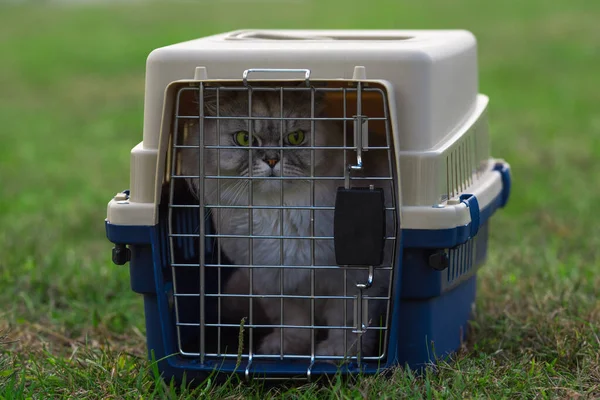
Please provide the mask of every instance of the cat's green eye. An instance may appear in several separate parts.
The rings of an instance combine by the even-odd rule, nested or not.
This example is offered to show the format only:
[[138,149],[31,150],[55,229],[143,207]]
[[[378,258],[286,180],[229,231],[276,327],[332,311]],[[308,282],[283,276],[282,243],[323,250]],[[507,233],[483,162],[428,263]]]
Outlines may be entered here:
[[[249,133],[246,131],[239,131],[235,133],[234,132],[233,137],[234,141],[237,145],[247,147],[245,146],[249,146]],[[256,138],[253,138],[255,143],[256,142]]]
[[289,144],[295,146],[299,145],[303,142],[305,138],[305,134],[303,130],[297,130],[292,132],[287,135],[287,140]]

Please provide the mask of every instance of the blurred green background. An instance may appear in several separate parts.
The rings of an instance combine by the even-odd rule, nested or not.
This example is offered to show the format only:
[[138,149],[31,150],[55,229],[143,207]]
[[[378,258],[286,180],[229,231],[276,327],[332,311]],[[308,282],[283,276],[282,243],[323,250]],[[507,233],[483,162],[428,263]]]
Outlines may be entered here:
[[[168,389],[146,376],[143,301],[130,290],[127,268],[112,265],[103,225],[108,199],[129,185],[129,150],[141,140],[145,58],[154,48],[202,36],[241,28],[468,29],[478,37],[481,92],[490,96],[490,118],[493,154],[511,162],[514,184],[509,206],[494,217],[488,265],[480,272],[480,286],[473,338],[456,360],[421,378],[399,370],[390,386],[385,379],[373,379],[334,388],[307,386],[284,392],[292,396],[395,397],[408,394],[427,397],[540,397],[600,396],[599,285],[600,219],[596,208],[600,192],[600,2],[593,0],[560,1],[532,0],[381,1],[377,2],[299,0],[277,1],[212,1],[117,2],[82,5],[75,2],[42,2],[0,3],[0,305],[0,372],[0,399],[34,395],[122,398],[168,394]],[[260,387],[203,388],[214,396],[264,396]]]

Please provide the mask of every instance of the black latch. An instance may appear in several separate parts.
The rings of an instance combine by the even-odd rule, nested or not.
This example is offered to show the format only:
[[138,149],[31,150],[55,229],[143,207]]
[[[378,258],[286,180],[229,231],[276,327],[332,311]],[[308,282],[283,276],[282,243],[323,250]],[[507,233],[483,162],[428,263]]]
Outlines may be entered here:
[[434,269],[438,271],[442,271],[450,266],[449,253],[445,250],[436,250],[429,255],[428,262],[429,266]]
[[383,188],[338,188],[336,198],[334,217],[334,242],[337,265],[377,266],[382,264],[385,241],[386,226],[385,221],[385,205]]
[[127,245],[120,244],[116,244],[112,251],[112,260],[114,264],[119,265],[123,265],[131,260],[131,253],[130,249],[125,246]]

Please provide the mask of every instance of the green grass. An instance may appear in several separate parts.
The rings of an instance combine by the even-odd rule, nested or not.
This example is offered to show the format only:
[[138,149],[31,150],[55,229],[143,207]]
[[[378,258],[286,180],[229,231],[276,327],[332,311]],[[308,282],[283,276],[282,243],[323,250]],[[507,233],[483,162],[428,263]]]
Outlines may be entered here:
[[[600,219],[596,208],[600,192],[600,40],[600,1],[503,0],[499,1],[447,0],[366,2],[309,0],[293,2],[178,2],[122,6],[94,6],[0,5],[0,296],[0,399],[37,398],[196,398],[200,397],[379,398],[587,398],[600,396],[600,312],[599,291]],[[334,378],[330,383],[270,388],[233,383],[223,386],[206,383],[193,391],[175,389],[155,378],[152,365],[145,360],[144,316],[141,298],[130,290],[127,267],[112,266],[103,223],[109,198],[129,185],[129,151],[141,138],[145,57],[154,48],[190,38],[243,27],[304,28],[465,28],[474,32],[479,41],[481,91],[491,97],[492,151],[512,164],[514,183],[510,205],[494,217],[488,264],[481,272],[473,336],[456,358],[419,377],[398,368],[390,378],[366,378],[346,383]]]

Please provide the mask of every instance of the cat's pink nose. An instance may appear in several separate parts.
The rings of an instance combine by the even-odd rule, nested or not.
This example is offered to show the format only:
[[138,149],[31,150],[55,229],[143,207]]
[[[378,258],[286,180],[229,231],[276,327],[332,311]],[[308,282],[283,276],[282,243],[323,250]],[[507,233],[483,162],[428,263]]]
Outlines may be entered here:
[[277,164],[278,160],[279,159],[266,159],[265,162],[272,168]]

